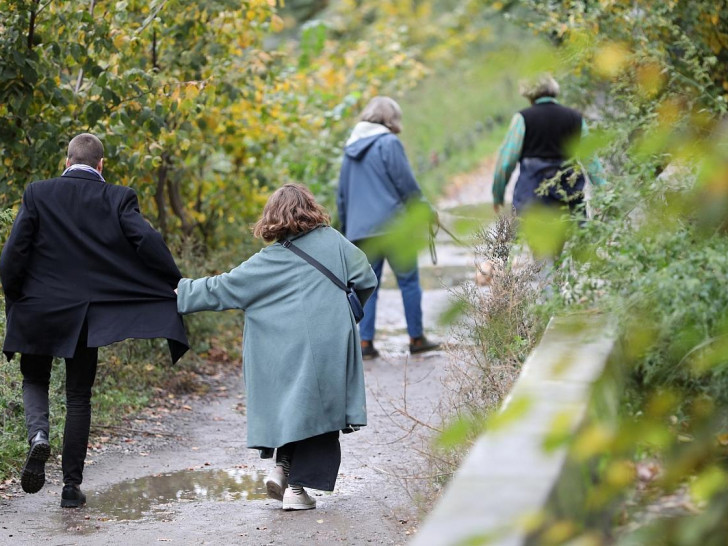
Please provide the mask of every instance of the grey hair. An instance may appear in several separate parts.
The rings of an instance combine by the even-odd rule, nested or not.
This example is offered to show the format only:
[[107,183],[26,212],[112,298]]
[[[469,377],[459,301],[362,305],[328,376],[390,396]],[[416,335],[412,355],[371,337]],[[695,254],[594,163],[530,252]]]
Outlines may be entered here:
[[104,156],[104,152],[103,145],[99,138],[89,133],[83,133],[74,137],[70,142],[68,148],[68,165],[81,164],[87,165],[95,169]]
[[396,101],[389,97],[385,96],[377,96],[372,99],[365,108],[360,116],[361,121],[381,124],[388,128],[393,133],[400,133],[402,129],[402,112],[400,107]]
[[530,81],[522,81],[519,86],[519,89],[522,96],[533,102],[542,97],[557,97],[560,91],[560,87],[558,83],[550,74],[542,74],[535,79]]

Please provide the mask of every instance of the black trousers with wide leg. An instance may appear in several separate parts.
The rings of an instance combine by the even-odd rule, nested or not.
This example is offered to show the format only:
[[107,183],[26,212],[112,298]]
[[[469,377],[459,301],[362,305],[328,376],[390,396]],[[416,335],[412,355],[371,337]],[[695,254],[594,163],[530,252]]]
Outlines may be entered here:
[[341,453],[338,430],[302,440],[289,443],[276,449],[276,461],[280,462],[284,457],[290,461],[290,471],[287,482],[291,485],[296,485],[326,491],[333,491],[341,462]]
[[[66,418],[63,442],[62,465],[64,484],[81,485],[90,429],[92,388],[96,375],[98,356],[98,348],[87,348],[87,325],[83,326],[73,358],[66,358]],[[44,355],[21,354],[21,369],[23,377],[23,396],[27,429],[29,441],[41,430],[49,434],[49,387],[53,356]]]

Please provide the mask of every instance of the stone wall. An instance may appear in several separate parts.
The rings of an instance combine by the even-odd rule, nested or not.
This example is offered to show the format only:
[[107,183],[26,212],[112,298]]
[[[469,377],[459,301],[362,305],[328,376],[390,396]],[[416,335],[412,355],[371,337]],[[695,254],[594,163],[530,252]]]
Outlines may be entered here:
[[605,317],[590,315],[552,318],[540,343],[526,361],[520,376],[494,423],[477,441],[411,544],[415,546],[478,544],[509,546],[537,543],[532,534],[547,513],[578,519],[589,485],[590,463],[577,463],[568,457],[567,442],[558,442],[559,438],[568,437],[591,419],[615,421],[621,392],[619,368],[614,334]]

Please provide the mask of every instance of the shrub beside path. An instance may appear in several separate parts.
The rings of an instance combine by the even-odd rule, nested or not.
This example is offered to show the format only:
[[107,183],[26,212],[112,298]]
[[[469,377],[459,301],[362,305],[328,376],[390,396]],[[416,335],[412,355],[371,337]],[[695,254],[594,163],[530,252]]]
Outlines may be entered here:
[[[386,271],[378,307],[378,328],[376,344],[383,356],[365,363],[370,425],[355,434],[342,435],[342,467],[334,494],[316,493],[317,509],[303,512],[282,512],[279,502],[264,498],[263,477],[272,464],[245,447],[246,426],[242,381],[238,372],[209,377],[211,394],[173,413],[151,411],[144,419],[130,419],[130,427],[107,441],[108,448],[101,452],[90,450],[83,488],[88,496],[87,506],[78,510],[60,509],[60,465],[55,461],[47,467],[47,485],[36,495],[23,494],[16,483],[7,486],[0,504],[0,544],[86,545],[91,544],[296,544],[404,544],[417,529],[420,501],[417,497],[425,463],[427,425],[438,426],[440,419],[437,407],[448,357],[444,350],[412,358],[406,351],[408,342],[399,291],[391,284],[391,274]],[[433,268],[426,253],[422,257],[424,323],[428,335],[445,341],[448,331],[437,323],[439,314],[449,306],[447,287],[473,275],[472,254],[441,235],[438,239],[439,265]],[[486,196],[481,176],[471,182],[482,187],[456,191],[448,197],[447,207],[472,203],[473,196]]]

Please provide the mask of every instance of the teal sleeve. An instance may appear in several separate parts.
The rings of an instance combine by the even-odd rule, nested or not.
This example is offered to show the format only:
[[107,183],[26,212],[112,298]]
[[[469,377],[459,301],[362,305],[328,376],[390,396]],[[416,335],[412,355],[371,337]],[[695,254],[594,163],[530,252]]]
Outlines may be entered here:
[[[597,186],[601,186],[606,183],[604,170],[598,156],[592,155],[588,160],[587,164],[585,167],[593,185]],[[586,137],[589,132],[588,127],[584,119],[582,119],[582,137]]]
[[377,279],[375,274],[370,265],[365,253],[342,236],[344,249],[344,254],[348,273],[347,280],[347,285],[353,287],[362,305],[364,305],[374,291],[377,285]]
[[522,150],[525,133],[525,120],[521,114],[515,114],[512,119],[508,132],[500,148],[495,168],[493,183],[493,196],[494,204],[499,205],[503,204],[504,200],[505,189],[512,174],[520,158]]
[[243,262],[241,265],[227,273],[215,276],[193,279],[184,278],[180,280],[177,289],[177,305],[179,313],[186,314],[201,311],[220,311],[230,309],[245,309],[249,290],[246,275],[247,262]]

